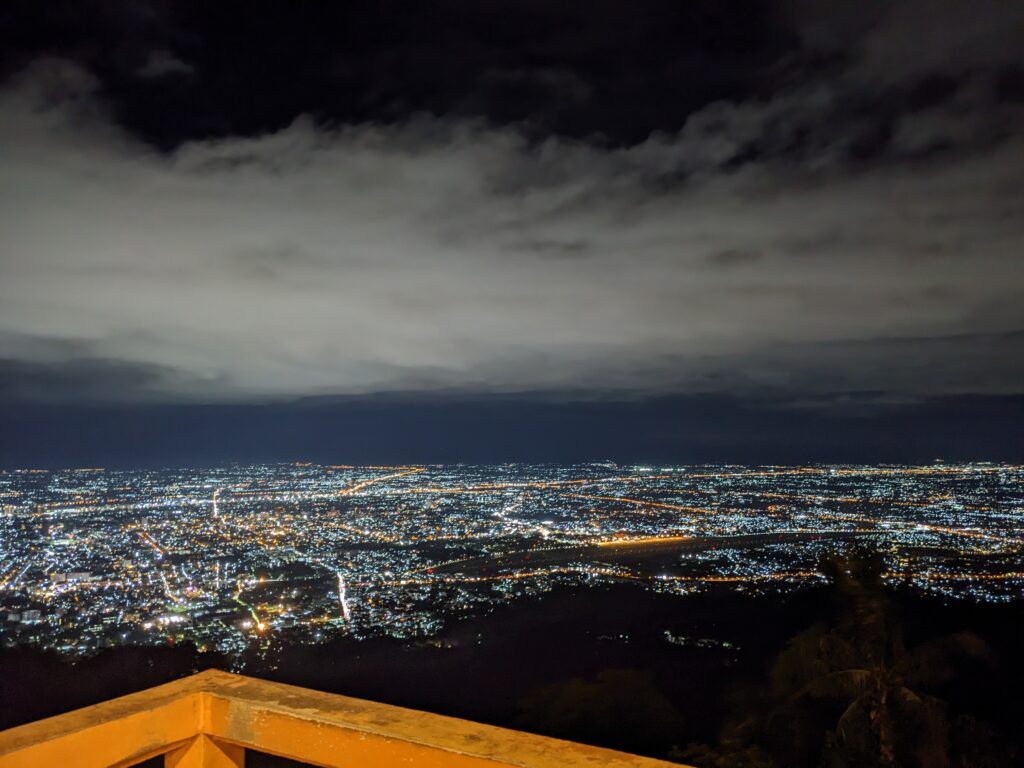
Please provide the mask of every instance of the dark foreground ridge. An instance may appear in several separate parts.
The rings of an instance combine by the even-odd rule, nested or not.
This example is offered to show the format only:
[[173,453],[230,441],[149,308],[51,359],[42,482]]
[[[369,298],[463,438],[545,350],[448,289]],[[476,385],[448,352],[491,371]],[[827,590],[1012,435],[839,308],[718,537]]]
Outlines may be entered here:
[[[735,745],[736,722],[771,713],[768,690],[787,662],[784,650],[798,644],[808,629],[843,621],[836,588],[826,587],[795,594],[756,597],[716,592],[683,597],[640,592],[622,585],[596,588],[560,589],[536,601],[512,606],[454,624],[439,637],[426,642],[340,640],[320,646],[282,646],[244,660],[245,674],[660,757],[672,757],[699,765],[817,766],[811,754],[794,754],[789,763],[772,762],[771,745]],[[977,633],[986,651],[926,691],[945,702],[946,720],[955,726],[939,739],[956,758],[957,740],[972,739],[974,754],[997,762],[955,762],[951,765],[1015,765],[1016,724],[1024,717],[1024,704],[1016,694],[1024,683],[1024,668],[1018,651],[1024,611],[1020,605],[947,604],[932,598],[900,592],[887,610],[898,616],[907,649],[970,630]],[[201,668],[226,665],[225,659],[186,648],[149,649],[117,648],[71,665],[50,654],[21,650],[0,653],[0,675],[5,682],[0,725],[8,727],[183,676]]]

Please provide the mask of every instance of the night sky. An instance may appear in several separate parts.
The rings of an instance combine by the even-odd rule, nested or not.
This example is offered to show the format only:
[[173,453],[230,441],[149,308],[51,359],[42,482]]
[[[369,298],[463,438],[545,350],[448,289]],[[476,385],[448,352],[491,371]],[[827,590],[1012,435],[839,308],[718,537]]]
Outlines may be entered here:
[[1024,460],[1024,3],[1007,0],[666,0],[662,2],[448,0],[435,2],[153,2],[9,0],[0,7],[0,466],[170,465],[301,459],[330,462],[537,461],[720,462]]

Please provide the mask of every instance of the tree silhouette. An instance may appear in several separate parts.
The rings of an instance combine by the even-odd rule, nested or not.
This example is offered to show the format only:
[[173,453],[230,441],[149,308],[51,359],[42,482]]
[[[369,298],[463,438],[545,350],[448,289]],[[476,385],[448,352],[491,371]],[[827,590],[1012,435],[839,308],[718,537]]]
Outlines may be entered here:
[[691,744],[673,755],[702,767],[728,764],[725,759],[732,756],[735,765],[819,766],[823,768],[964,768],[999,764],[999,752],[988,729],[969,716],[952,717],[945,702],[932,693],[940,686],[953,680],[966,664],[989,663],[990,652],[984,641],[973,632],[959,632],[907,647],[902,618],[882,578],[883,564],[874,556],[861,554],[851,558],[834,558],[824,565],[832,582],[837,611],[832,621],[816,623],[793,638],[774,660],[767,685],[745,692],[738,714],[724,729],[720,744],[712,749]]

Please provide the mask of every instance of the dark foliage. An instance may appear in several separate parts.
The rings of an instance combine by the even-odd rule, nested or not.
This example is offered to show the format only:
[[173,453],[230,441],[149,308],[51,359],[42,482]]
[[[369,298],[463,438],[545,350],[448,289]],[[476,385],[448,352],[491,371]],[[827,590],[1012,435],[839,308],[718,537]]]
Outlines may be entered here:
[[1015,748],[989,725],[942,698],[942,690],[952,690],[961,678],[990,678],[996,674],[993,651],[977,633],[968,630],[930,636],[914,644],[908,643],[903,607],[881,581],[882,563],[867,555],[851,559],[835,559],[826,564],[834,585],[832,614],[793,637],[773,661],[765,682],[735,696],[734,707],[716,746],[693,744],[675,751],[675,757],[704,766],[731,765],[842,768],[969,768],[1010,764]]

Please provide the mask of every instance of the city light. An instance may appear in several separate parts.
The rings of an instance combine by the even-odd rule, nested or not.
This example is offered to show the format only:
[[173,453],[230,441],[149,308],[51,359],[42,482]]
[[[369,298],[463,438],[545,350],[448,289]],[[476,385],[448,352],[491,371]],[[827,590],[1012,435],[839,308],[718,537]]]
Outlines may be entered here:
[[755,594],[806,588],[823,582],[822,561],[855,545],[879,552],[891,582],[961,600],[1004,601],[1024,597],[1022,467],[987,464],[908,466],[613,468],[601,463],[566,466],[353,467],[277,464],[203,470],[12,472],[0,473],[0,497],[4,502],[0,533],[0,639],[6,646],[33,645],[76,656],[119,644],[157,645],[188,642],[231,655],[277,642],[322,642],[336,636],[427,638],[461,615],[484,612],[502,603],[537,596],[560,585],[578,587],[617,583],[673,595],[720,588]]

